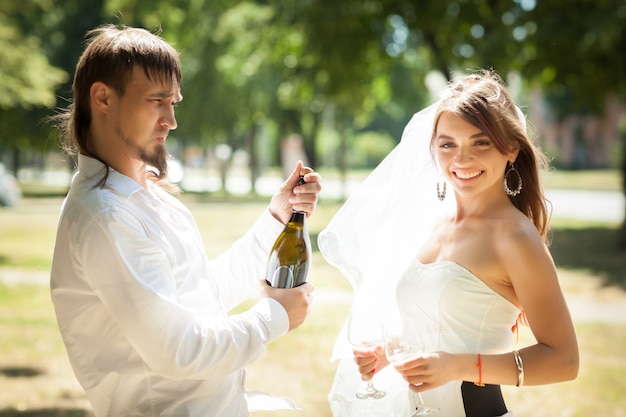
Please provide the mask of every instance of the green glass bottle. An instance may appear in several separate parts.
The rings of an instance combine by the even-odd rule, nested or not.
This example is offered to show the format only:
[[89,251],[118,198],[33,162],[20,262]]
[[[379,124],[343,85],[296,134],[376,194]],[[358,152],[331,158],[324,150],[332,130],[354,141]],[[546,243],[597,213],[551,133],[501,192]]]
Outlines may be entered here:
[[[312,255],[310,239],[306,223],[306,213],[302,211],[297,211],[293,210],[291,218],[275,242],[270,252],[267,268],[266,279],[271,286],[278,288],[292,288],[301,285],[306,282],[310,266]],[[302,175],[298,183],[299,185],[305,183]]]

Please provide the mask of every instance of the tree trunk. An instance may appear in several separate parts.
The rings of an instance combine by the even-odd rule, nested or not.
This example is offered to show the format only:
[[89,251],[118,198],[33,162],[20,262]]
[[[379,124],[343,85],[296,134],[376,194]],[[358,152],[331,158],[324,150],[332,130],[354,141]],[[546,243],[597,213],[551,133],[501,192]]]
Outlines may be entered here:
[[305,150],[308,161],[311,167],[315,169],[318,165],[317,156],[317,148],[316,143],[318,135],[318,131],[321,125],[321,113],[316,113],[311,116],[312,118],[312,125],[309,134],[308,140],[305,140]]
[[[626,132],[622,132],[621,136],[622,138],[622,191],[626,200]],[[622,223],[622,227],[620,231],[619,244],[620,248],[626,250],[626,204],[624,204],[624,219]]]
[[337,150],[337,165],[339,169],[341,189],[340,199],[347,199],[348,195],[347,190],[347,176],[349,168],[348,163],[347,155],[348,147],[348,133],[345,127],[346,124],[342,121],[338,125],[338,131],[340,135],[340,141],[339,146]]
[[256,180],[259,176],[258,160],[256,152],[256,142],[257,136],[259,129],[259,125],[255,123],[252,126],[247,138],[247,148],[249,156],[249,169],[251,188],[251,195],[255,196],[258,194],[256,188]]
[[16,178],[18,178],[19,171],[21,167],[20,154],[20,150],[18,146],[13,146],[12,151],[12,156],[11,167],[10,169],[15,177]]

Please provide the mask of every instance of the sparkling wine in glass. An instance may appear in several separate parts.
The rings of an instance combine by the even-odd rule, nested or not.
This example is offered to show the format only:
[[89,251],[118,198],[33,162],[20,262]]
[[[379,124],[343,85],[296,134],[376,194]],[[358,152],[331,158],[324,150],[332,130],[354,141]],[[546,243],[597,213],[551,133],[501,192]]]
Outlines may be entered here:
[[[347,334],[349,342],[355,350],[370,351],[383,344],[383,334],[379,316],[374,310],[374,308],[358,308],[352,309],[348,317],[348,325]],[[386,393],[376,388],[373,383],[372,379],[367,381],[367,386],[356,393],[356,397],[360,399],[379,399],[385,397]]]
[[[394,365],[404,363],[425,353],[424,343],[415,330],[415,327],[406,321],[395,321],[383,324],[384,346],[386,355],[388,360]],[[409,417],[418,417],[432,415],[438,413],[440,409],[426,406],[420,393],[416,393],[417,405],[416,409]]]

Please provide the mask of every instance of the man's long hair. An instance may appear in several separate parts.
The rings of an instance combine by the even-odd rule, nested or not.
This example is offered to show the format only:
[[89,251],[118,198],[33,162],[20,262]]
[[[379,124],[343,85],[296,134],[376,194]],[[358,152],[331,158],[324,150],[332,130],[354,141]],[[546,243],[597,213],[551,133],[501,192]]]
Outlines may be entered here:
[[[119,96],[123,96],[133,69],[141,68],[149,80],[169,86],[175,81],[180,88],[182,81],[181,66],[178,53],[173,47],[160,37],[144,29],[124,27],[118,28],[113,25],[106,25],[87,32],[87,46],[77,64],[73,82],[73,102],[66,108],[50,119],[58,128],[63,149],[70,156],[81,154],[97,159],[109,167],[94,151],[89,139],[89,131],[91,126],[90,89],[94,82],[102,82],[114,90]],[[167,177],[167,157],[162,163],[155,164],[149,174],[158,182],[164,182]],[[104,178],[99,182],[103,186],[108,174],[107,168]]]

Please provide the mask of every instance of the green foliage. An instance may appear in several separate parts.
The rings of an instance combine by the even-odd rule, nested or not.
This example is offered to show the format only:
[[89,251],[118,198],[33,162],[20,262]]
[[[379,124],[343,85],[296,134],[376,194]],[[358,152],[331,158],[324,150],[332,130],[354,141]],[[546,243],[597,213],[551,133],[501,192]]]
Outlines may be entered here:
[[0,12],[0,109],[21,108],[30,108],[34,106],[40,106],[51,107],[56,103],[55,92],[56,87],[68,79],[68,74],[61,70],[50,65],[47,58],[41,48],[41,41],[36,37],[21,34],[16,26],[12,24],[10,17]]
[[543,0],[537,2],[537,7],[527,15],[527,20],[536,24],[537,29],[527,43],[535,50],[535,56],[524,65],[525,75],[532,76],[544,90],[552,93],[555,102],[564,114],[578,112],[598,112],[605,104],[607,95],[616,94],[623,99],[626,95],[626,59],[623,53],[617,52],[626,50],[626,3],[612,0],[569,0],[565,2],[558,0]]
[[28,1],[8,0],[0,3],[0,102],[0,157],[17,173],[23,160],[43,162],[43,151],[60,149],[51,138],[51,127],[45,123],[45,117],[50,115],[56,106],[65,106],[70,98],[72,73],[81,50],[86,30],[103,23],[100,16],[101,0],[86,1],[82,0],[32,0]]
[[354,141],[349,153],[350,166],[357,168],[367,168],[371,169],[375,168],[394,147],[397,143],[388,133],[384,132],[366,131],[355,136]]
[[[63,98],[56,105],[65,105],[70,93],[69,78],[53,93],[52,88],[60,83],[59,73],[42,64],[44,59],[70,74],[83,47],[85,31],[107,22],[148,28],[159,33],[180,51],[183,68],[183,100],[177,111],[179,126],[174,136],[182,146],[196,145],[207,147],[223,142],[250,151],[253,164],[259,145],[258,131],[265,130],[274,136],[267,142],[275,148],[268,153],[278,155],[279,138],[295,133],[301,135],[313,166],[318,158],[326,159],[317,142],[323,129],[334,129],[339,140],[347,140],[351,131],[387,129],[396,140],[410,115],[432,101],[426,82],[428,75],[435,70],[448,79],[456,72],[491,66],[505,77],[512,71],[522,75],[525,86],[534,84],[549,92],[560,113],[598,110],[608,94],[626,95],[624,54],[614,52],[626,50],[626,6],[614,0],[567,0],[565,5],[562,0],[462,0],[451,2],[416,2],[412,0],[92,0],[32,0],[26,3],[12,0],[0,4],[0,27],[0,67],[11,65],[2,78],[0,100],[14,100],[16,90],[28,100],[52,106],[54,96]],[[29,127],[38,125],[42,113],[29,111],[26,115],[3,116],[4,131],[23,136],[22,143],[43,143]],[[25,45],[30,46],[27,62],[17,61],[12,55],[25,56]],[[31,83],[36,94],[18,86]],[[14,48],[3,47],[9,41]]]

